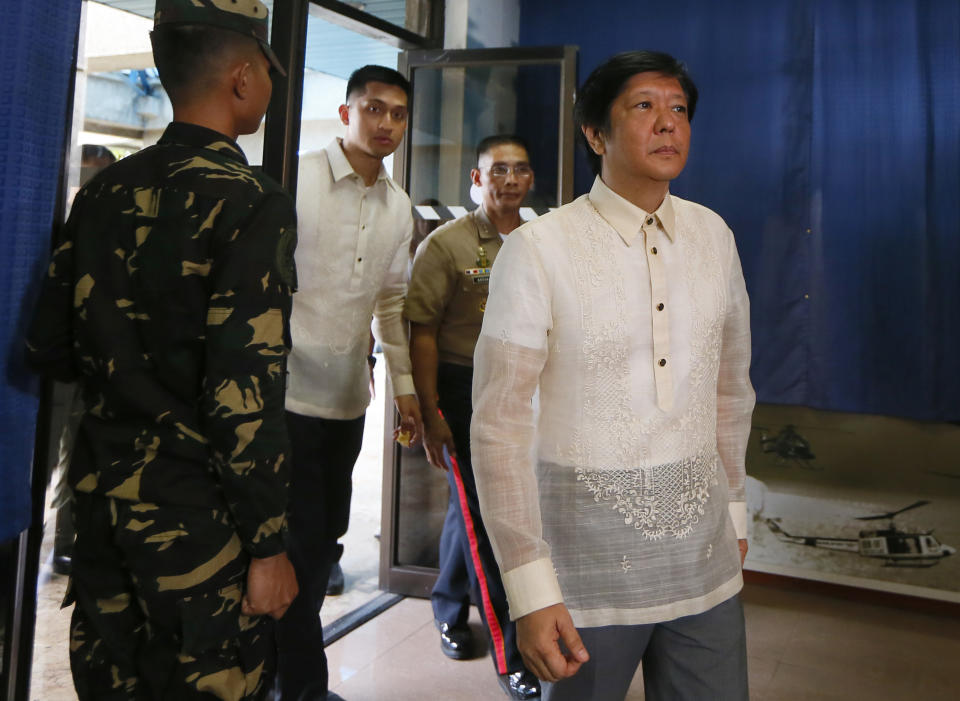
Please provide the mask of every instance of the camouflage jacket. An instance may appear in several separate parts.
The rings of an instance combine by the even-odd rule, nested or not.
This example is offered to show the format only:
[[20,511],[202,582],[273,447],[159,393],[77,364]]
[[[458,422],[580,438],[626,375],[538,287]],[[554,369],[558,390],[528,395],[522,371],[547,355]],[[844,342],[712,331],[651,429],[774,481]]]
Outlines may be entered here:
[[239,147],[228,137],[200,126],[175,122],[168,126],[159,143],[106,168],[80,190],[52,258],[28,336],[28,361],[36,369],[62,381],[80,380],[85,406],[68,478],[75,490],[139,502],[230,509],[244,547],[257,558],[282,552],[289,466],[289,446],[284,417],[285,367],[290,346],[289,319],[295,276],[296,215],[291,197],[271,179],[251,169]]

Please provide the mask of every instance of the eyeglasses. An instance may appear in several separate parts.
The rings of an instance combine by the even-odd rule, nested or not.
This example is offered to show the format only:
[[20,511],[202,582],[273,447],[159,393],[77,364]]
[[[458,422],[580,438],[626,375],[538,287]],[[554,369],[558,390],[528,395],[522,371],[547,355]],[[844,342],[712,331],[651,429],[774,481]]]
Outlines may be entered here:
[[493,178],[506,178],[511,172],[519,179],[525,179],[533,176],[533,170],[530,164],[520,164],[511,166],[500,164],[496,164],[485,168]]

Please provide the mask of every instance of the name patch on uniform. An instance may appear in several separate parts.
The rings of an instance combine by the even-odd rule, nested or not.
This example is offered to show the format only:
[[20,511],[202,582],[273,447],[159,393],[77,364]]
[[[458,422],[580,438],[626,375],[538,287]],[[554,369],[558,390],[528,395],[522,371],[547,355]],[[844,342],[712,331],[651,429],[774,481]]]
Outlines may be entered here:
[[464,269],[464,274],[471,279],[473,283],[478,285],[483,284],[488,284],[491,270],[490,266],[489,267]]

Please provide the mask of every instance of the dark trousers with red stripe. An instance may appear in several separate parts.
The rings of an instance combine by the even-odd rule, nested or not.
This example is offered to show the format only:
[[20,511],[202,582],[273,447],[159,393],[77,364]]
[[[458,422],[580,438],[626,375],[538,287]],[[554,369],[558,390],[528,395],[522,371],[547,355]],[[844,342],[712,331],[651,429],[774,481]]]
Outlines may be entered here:
[[450,490],[450,500],[440,544],[440,574],[431,595],[434,614],[437,621],[454,625],[466,622],[471,597],[478,607],[490,637],[492,659],[499,675],[524,670],[522,659],[517,649],[515,625],[509,620],[507,602],[497,563],[481,518],[470,453],[470,424],[472,413],[472,368],[442,362],[438,369],[439,406],[452,432],[458,458],[447,473]]

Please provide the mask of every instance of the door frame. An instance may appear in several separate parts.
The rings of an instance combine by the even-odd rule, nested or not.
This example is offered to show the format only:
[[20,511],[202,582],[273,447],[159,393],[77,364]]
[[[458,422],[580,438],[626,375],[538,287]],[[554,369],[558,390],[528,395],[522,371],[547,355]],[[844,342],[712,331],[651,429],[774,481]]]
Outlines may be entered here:
[[[556,65],[560,67],[559,104],[557,201],[562,204],[572,201],[574,188],[574,160],[575,138],[572,109],[576,90],[578,46],[563,46],[449,50],[412,50],[401,53],[397,69],[407,77],[415,89],[417,69],[429,69],[532,65]],[[399,546],[400,486],[401,452],[393,438],[393,429],[400,424],[392,399],[392,389],[388,379],[385,410],[381,518],[380,588],[385,591],[417,597],[428,597],[438,574],[437,568],[399,563]],[[393,178],[404,190],[409,190],[412,141],[408,132],[402,148],[394,155]]]

